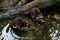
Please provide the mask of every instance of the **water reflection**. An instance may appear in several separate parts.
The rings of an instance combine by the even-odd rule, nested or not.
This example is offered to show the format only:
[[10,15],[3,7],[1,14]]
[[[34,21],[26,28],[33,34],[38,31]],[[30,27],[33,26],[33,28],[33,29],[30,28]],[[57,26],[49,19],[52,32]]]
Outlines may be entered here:
[[[52,33],[50,35],[52,37],[52,40],[60,40],[60,36],[57,36],[59,34],[60,31],[59,30],[54,30],[53,26],[52,29],[49,30]],[[53,29],[53,30],[52,30]]]

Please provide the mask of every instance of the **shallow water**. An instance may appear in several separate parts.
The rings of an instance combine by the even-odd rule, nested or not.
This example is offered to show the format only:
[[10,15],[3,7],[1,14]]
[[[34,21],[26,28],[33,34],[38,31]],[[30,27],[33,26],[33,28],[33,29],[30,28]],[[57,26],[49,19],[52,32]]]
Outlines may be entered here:
[[[50,40],[52,39],[52,40],[57,40],[57,39],[60,40],[60,30],[59,29],[60,29],[60,26],[59,26],[60,24],[59,23],[56,23],[54,21],[48,21],[51,20],[51,19],[48,18],[45,18],[48,19],[46,22],[46,23],[44,23],[39,26],[33,22],[32,22],[32,20],[28,18],[24,18],[27,23],[31,24],[30,31],[26,33],[24,35],[22,35],[21,40],[28,39],[28,40],[37,40],[38,37],[38,40],[47,40],[48,38]],[[1,22],[0,22],[0,35],[3,27],[5,27],[9,23],[9,21],[13,20],[14,18],[13,19],[3,19],[3,20],[1,20]],[[51,25],[50,22],[54,23],[53,25],[55,25],[52,27],[50,28],[50,26]],[[47,23],[49,23],[48,25]],[[57,27],[56,25],[58,25]],[[49,33],[49,32],[51,32]],[[49,35],[47,36],[47,35]],[[50,29],[50,30],[49,29]],[[49,31],[48,30],[49,30]],[[24,36],[24,37],[23,37]]]

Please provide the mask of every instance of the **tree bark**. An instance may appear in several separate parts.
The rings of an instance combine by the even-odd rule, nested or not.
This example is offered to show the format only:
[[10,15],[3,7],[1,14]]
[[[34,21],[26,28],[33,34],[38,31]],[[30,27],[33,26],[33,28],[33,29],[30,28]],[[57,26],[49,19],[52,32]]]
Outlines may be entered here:
[[22,0],[16,5],[22,6],[28,1],[26,0]]

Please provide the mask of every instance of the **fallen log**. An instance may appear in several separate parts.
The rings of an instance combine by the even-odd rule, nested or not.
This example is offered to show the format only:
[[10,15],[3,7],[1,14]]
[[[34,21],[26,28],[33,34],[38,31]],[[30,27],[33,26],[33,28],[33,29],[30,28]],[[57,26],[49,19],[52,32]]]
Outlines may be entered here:
[[[10,15],[14,15],[14,14],[23,12],[33,7],[39,3],[40,1],[41,0],[37,1],[33,1],[21,7],[22,6],[18,6],[20,5],[14,7],[7,11],[8,12],[2,13],[0,14],[0,18],[6,18],[12,16]],[[32,4],[33,4],[33,5],[32,6]]]
[[[43,1],[41,0],[34,0],[34,1],[32,1],[32,2],[28,3],[25,5],[23,6],[22,7],[18,5],[10,9],[10,10],[7,11],[7,12],[3,13],[0,14],[0,20],[1,18],[7,18],[10,17],[11,15],[17,14],[17,13],[22,13],[22,12],[25,12],[26,10],[28,10],[36,6],[37,4],[41,3],[44,7],[46,7],[52,5],[52,4],[50,4],[50,2],[49,2],[50,0],[49,1],[46,1],[46,0]],[[47,2],[49,3],[49,5],[47,5],[45,4]],[[45,2],[44,1],[45,1]],[[43,5],[44,4],[44,5]]]

